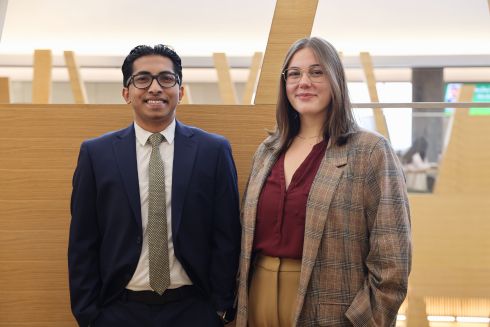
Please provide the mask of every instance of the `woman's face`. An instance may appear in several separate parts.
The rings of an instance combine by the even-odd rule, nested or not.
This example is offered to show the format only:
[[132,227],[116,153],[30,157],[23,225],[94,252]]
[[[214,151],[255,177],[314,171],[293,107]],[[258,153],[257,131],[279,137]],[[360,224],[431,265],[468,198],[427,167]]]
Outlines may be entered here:
[[286,93],[289,101],[293,107],[301,117],[308,117],[325,119],[325,113],[331,100],[331,88],[325,70],[321,65],[312,49],[308,48],[304,48],[296,52],[292,57],[285,73],[286,83]]

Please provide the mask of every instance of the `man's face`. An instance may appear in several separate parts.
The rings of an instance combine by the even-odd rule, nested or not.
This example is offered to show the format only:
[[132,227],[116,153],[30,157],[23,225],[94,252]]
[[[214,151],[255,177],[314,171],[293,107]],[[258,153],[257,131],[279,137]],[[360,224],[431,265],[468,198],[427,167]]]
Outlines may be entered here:
[[[163,88],[155,78],[147,88],[136,88],[132,82],[122,90],[122,95],[127,103],[132,105],[134,113],[134,119],[137,124],[146,130],[152,132],[159,132],[166,128],[174,119],[176,107],[183,95],[183,88],[178,83],[171,87]],[[155,75],[166,72],[174,73],[173,63],[169,58],[158,55],[143,56],[135,60],[133,64],[133,76],[144,73]]]

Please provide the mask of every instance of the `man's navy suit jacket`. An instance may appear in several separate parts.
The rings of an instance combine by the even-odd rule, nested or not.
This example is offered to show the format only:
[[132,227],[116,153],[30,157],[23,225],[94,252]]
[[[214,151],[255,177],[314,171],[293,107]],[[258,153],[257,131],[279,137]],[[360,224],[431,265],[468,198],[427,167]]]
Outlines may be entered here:
[[[80,326],[87,326],[105,306],[121,295],[136,269],[142,247],[142,227],[134,125],[84,142],[81,146],[77,167],[74,174],[71,207],[72,215],[68,253],[69,279],[72,310]],[[224,138],[178,122],[176,124],[172,181],[172,237],[175,254],[192,281],[219,311],[233,307],[240,248],[239,200],[236,170],[228,141]]]

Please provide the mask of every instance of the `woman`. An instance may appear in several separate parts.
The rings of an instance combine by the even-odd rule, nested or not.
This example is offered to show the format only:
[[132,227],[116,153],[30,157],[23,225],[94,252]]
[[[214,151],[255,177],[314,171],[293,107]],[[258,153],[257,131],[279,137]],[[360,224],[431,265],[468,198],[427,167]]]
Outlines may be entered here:
[[398,309],[405,297],[411,260],[410,219],[404,178],[398,159],[387,141],[381,135],[361,130],[354,121],[343,68],[337,52],[331,44],[320,38],[313,37],[299,40],[289,49],[284,62],[276,114],[277,130],[259,146],[255,155],[242,206],[242,222],[243,226],[237,321],[237,327],[251,326],[394,326]]

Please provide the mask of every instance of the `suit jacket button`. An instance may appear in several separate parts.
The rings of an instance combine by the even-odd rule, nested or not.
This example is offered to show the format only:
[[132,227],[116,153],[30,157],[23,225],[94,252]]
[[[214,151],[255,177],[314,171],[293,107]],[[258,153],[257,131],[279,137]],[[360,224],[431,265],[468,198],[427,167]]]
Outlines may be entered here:
[[138,245],[141,244],[142,240],[141,241],[141,237],[138,237],[137,239],[137,243]]

